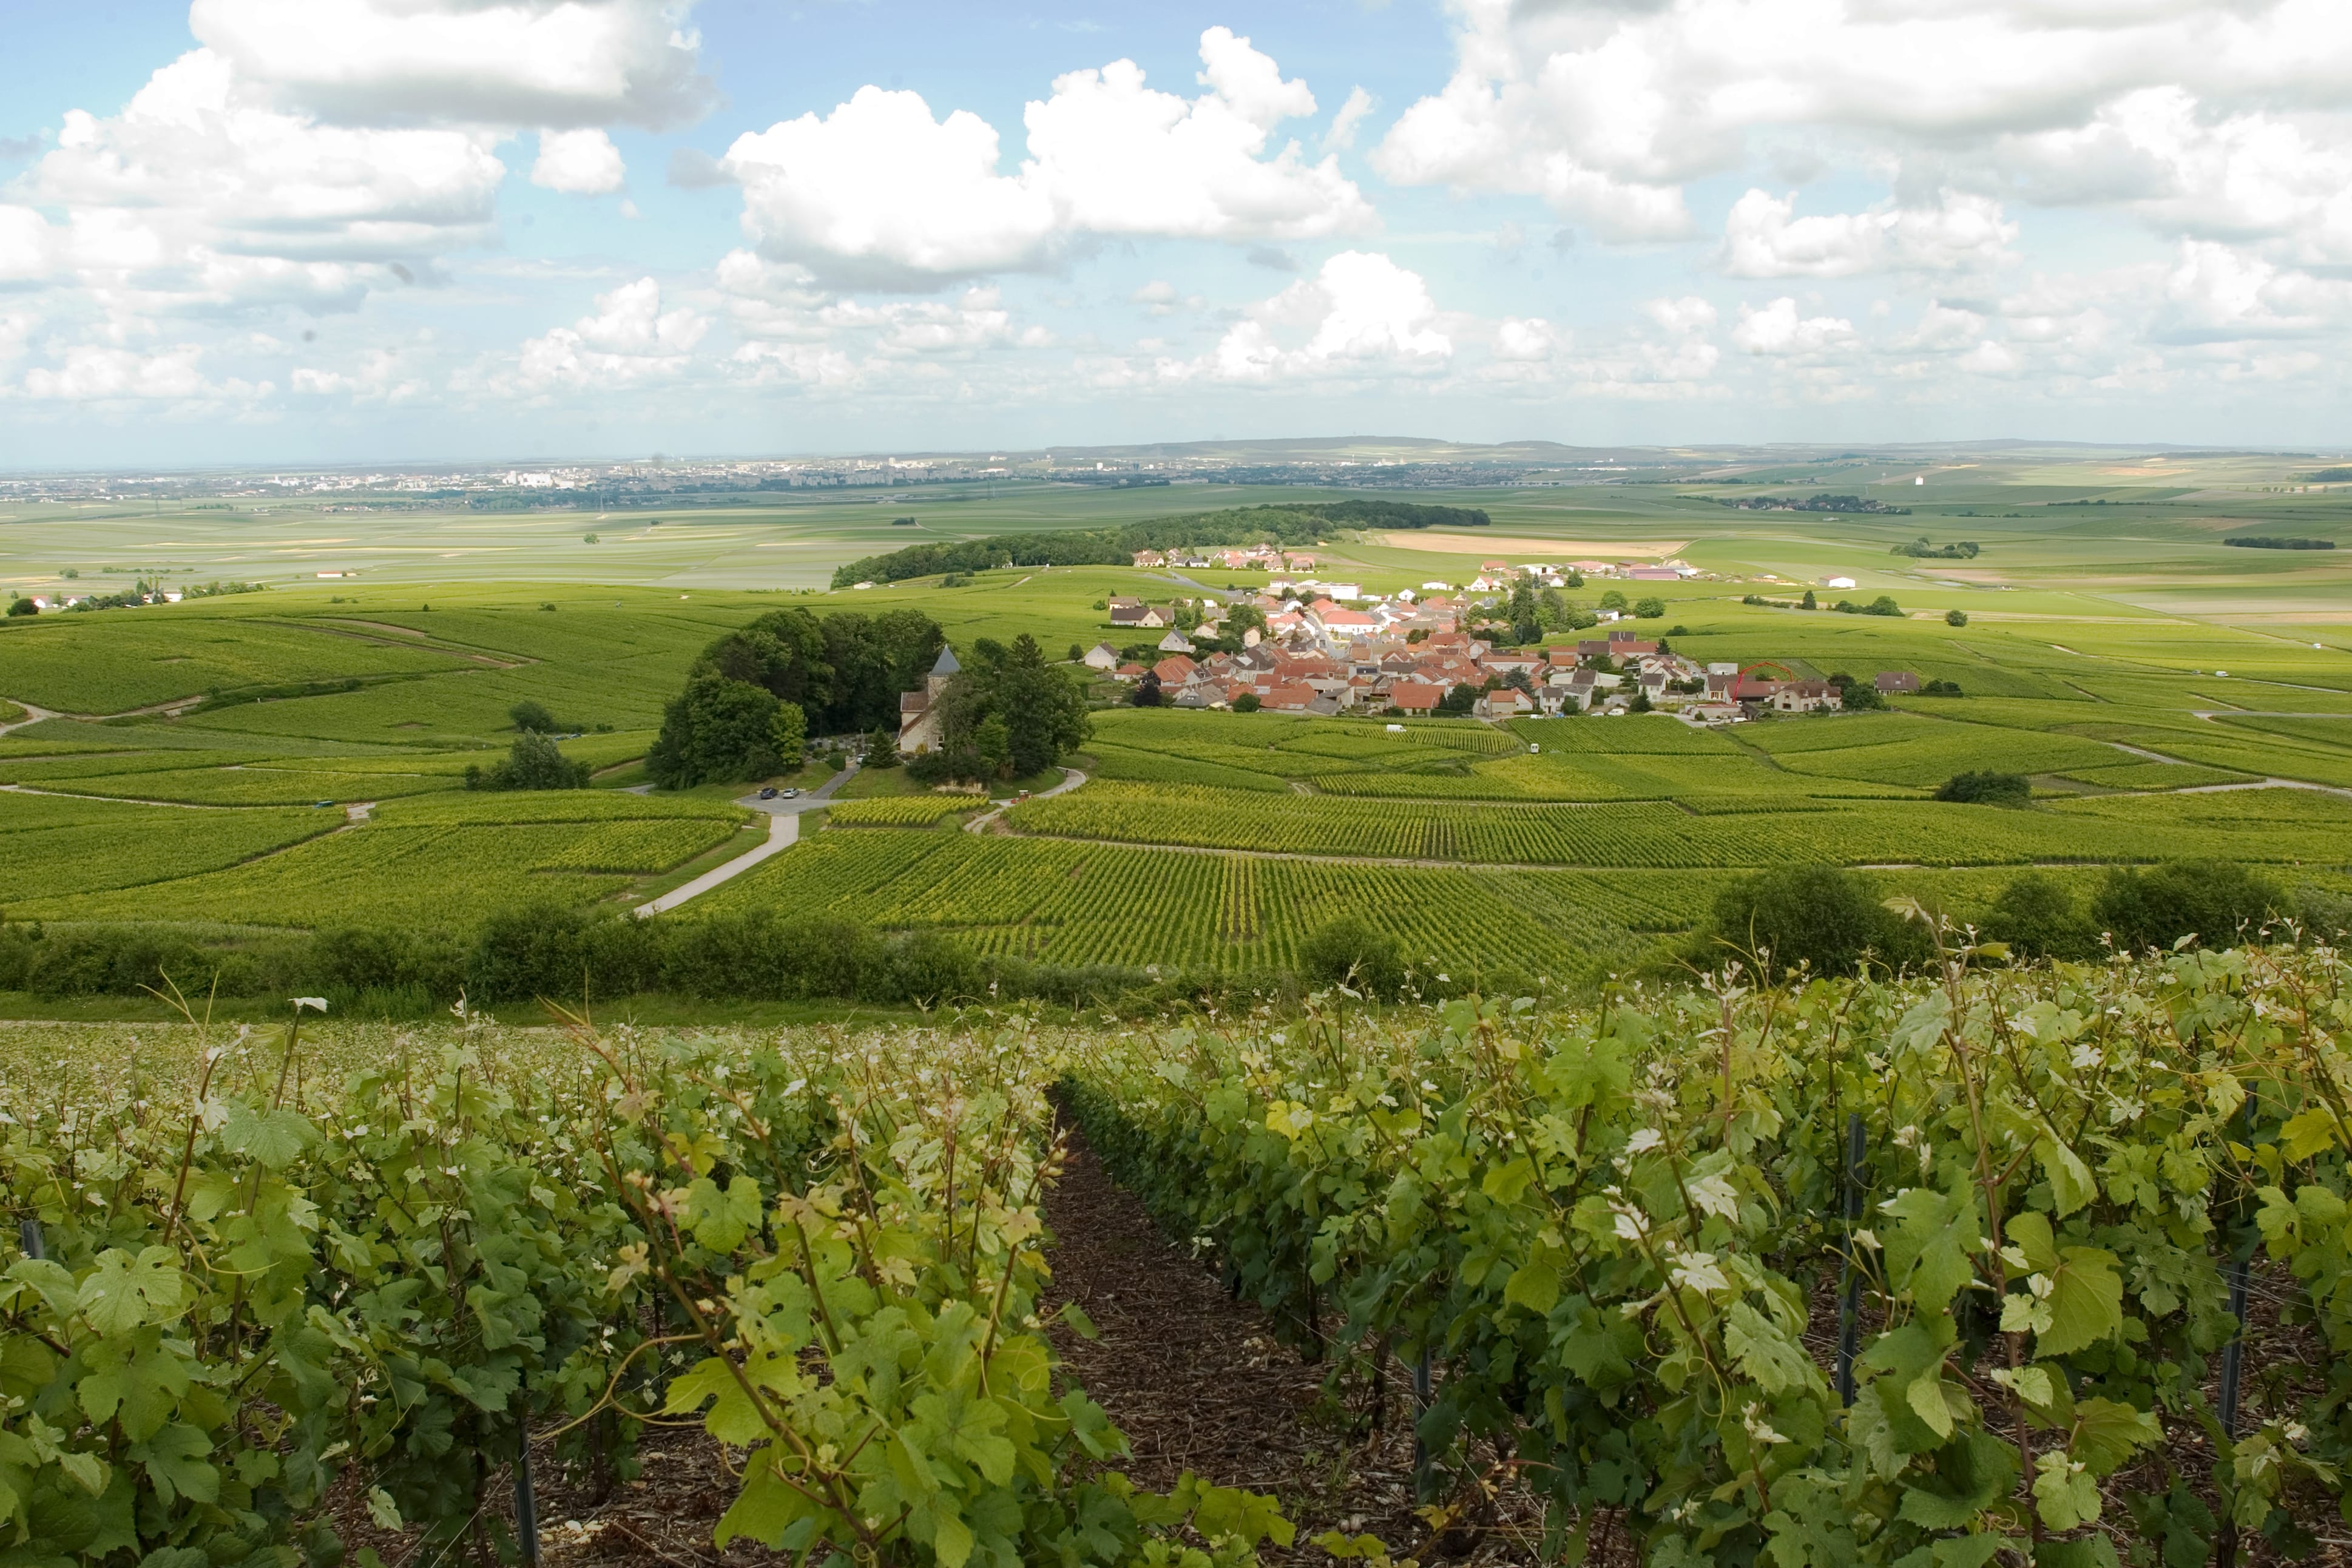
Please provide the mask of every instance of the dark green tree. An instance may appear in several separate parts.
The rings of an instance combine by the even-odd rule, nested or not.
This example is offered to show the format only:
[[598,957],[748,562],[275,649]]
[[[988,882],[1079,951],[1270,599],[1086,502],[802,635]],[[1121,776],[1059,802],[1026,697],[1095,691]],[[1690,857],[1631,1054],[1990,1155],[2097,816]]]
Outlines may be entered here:
[[1939,801],[2015,806],[2030,804],[2032,790],[2030,779],[2021,774],[1985,771],[1964,773],[1954,776],[1936,791],[1934,798]]
[[508,711],[514,729],[523,731],[533,731],[542,734],[551,733],[558,727],[549,709],[537,701],[526,699],[514,704]]
[[2009,943],[2014,958],[2080,961],[2096,955],[2099,933],[2080,901],[2058,880],[2038,872],[2025,872],[2009,880],[1996,898],[1980,925],[1981,934],[1986,940]]
[[727,676],[715,669],[704,669],[690,677],[685,691],[666,707],[662,728],[646,760],[648,773],[656,784],[667,788],[687,788],[707,781],[755,779],[782,770],[772,731],[779,700],[765,687]]
[[486,771],[470,764],[465,773],[467,788],[488,790],[546,790],[586,788],[591,771],[587,763],[565,757],[553,739],[543,732],[527,730],[512,742],[508,758]]
[[1783,866],[1759,871],[1727,885],[1716,898],[1710,958],[1719,960],[1727,948],[1766,963],[1776,974],[1807,963],[1815,973],[1851,973],[1866,950],[1886,948],[1894,922],[1859,877],[1828,866]]
[[2274,884],[2235,862],[2202,858],[2168,861],[2145,870],[2121,867],[2108,871],[2091,903],[2092,920],[2123,949],[2168,948],[2192,934],[2205,946],[2218,950],[2237,944],[2242,927],[2249,933],[2267,919],[2290,912],[2291,903]]

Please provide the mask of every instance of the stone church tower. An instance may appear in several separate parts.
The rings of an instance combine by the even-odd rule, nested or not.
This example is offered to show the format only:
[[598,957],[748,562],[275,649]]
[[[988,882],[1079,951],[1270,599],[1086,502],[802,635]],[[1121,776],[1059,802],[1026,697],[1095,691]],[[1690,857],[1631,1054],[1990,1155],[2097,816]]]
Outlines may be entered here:
[[934,750],[941,743],[940,720],[934,705],[950,679],[961,669],[950,648],[944,645],[921,690],[901,694],[898,751],[908,754]]

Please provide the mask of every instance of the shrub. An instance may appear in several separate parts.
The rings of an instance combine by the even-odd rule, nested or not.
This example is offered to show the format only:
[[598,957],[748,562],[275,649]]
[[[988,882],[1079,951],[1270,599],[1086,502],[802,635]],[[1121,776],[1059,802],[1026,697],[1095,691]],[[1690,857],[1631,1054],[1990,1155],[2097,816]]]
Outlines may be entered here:
[[1231,706],[1234,711],[1243,713],[1254,713],[1262,710],[1262,699],[1255,691],[1244,691],[1234,699]]
[[1664,599],[1654,596],[1646,596],[1636,601],[1633,606],[1633,612],[1639,618],[1663,618],[1666,612]]
[[1395,997],[1404,976],[1395,937],[1378,931],[1358,916],[1342,916],[1322,925],[1307,936],[1299,947],[1299,972],[1303,980],[1315,984],[1339,984],[1385,998]]
[[513,728],[520,731],[534,731],[543,734],[554,731],[559,727],[548,708],[534,700],[526,699],[515,704],[508,710]]
[[950,938],[934,931],[918,931],[905,938],[889,958],[891,996],[926,1006],[949,1005],[978,996],[986,986],[980,966],[967,949]]
[[587,763],[565,757],[551,735],[527,730],[512,742],[508,758],[486,771],[471,763],[464,770],[467,789],[497,791],[578,789],[587,787],[592,771]]
[[1920,940],[1885,910],[1862,879],[1832,866],[1789,866],[1764,869],[1726,886],[1717,897],[1709,942],[1701,953],[1709,962],[1721,958],[1725,946],[1757,958],[1777,973],[1807,963],[1816,973],[1851,973],[1867,951],[1890,960],[1913,956]]
[[38,613],[37,606],[31,598],[22,597],[16,597],[11,600],[5,614],[10,617],[33,616]]
[[2031,783],[2024,774],[1971,771],[1953,776],[1936,791],[1933,798],[1938,801],[2015,806],[2026,805],[2031,799]]
[[1956,698],[1965,695],[1958,683],[1947,678],[1928,680],[1921,689],[1921,694],[1927,696]]
[[2003,886],[1980,925],[1985,939],[2009,943],[2016,958],[2080,960],[2094,956],[2099,949],[2098,932],[2078,900],[2060,881],[2037,872],[2025,872]]
[[1965,627],[1969,623],[1969,616],[1965,611],[1955,608],[1947,611],[1945,617],[1947,625],[1955,627]]
[[2251,928],[2288,911],[2288,902],[2275,884],[2236,863],[2213,859],[2171,860],[2144,870],[2128,868],[2111,868],[2092,901],[2092,919],[2124,949],[2168,948],[2192,934],[2207,946],[2221,948],[2235,942],[2241,926]]

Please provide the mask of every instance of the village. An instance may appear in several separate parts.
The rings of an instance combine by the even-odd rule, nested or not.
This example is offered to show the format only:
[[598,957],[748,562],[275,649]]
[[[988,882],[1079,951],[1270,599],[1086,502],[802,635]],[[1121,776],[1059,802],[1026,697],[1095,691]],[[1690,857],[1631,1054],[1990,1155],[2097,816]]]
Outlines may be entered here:
[[[1556,590],[1595,578],[1671,583],[1701,575],[1687,564],[1590,561],[1524,563],[1486,561],[1466,585],[1435,581],[1384,596],[1309,575],[1320,563],[1312,554],[1263,546],[1248,550],[1138,553],[1137,567],[1259,569],[1275,573],[1262,592],[1225,599],[1211,595],[1160,605],[1128,597],[1105,602],[1108,623],[1118,633],[1161,633],[1150,644],[1100,642],[1082,655],[1088,668],[1131,688],[1133,701],[1181,708],[1394,717],[1458,715],[1487,720],[1661,712],[1698,726],[1735,723],[1764,714],[1837,711],[1847,706],[1850,688],[1825,679],[1800,679],[1779,666],[1697,661],[1672,648],[1671,639],[1627,623],[1663,616],[1663,602],[1649,599],[1620,610],[1622,594],[1607,595],[1587,635],[1528,644],[1510,639],[1497,598],[1523,586]],[[1916,676],[1891,671],[1874,677],[1874,695],[1918,689]]]

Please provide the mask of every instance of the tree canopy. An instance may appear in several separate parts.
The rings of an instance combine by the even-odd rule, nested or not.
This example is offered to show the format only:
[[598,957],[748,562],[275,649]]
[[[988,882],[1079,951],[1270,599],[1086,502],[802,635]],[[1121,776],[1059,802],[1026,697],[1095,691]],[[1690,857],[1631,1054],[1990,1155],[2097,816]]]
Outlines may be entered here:
[[916,611],[899,610],[875,616],[845,611],[821,617],[799,607],[772,611],[711,642],[690,670],[685,690],[667,706],[660,735],[647,755],[647,773],[663,787],[684,787],[711,780],[753,780],[794,765],[798,736],[897,731],[900,693],[919,688],[945,641],[939,626]]
[[936,753],[915,761],[916,774],[971,779],[1027,776],[1054,764],[1062,755],[1082,745],[1090,732],[1083,688],[1070,671],[1049,665],[1034,638],[1024,632],[1008,647],[992,638],[977,639],[961,672],[950,679],[937,700],[941,742]]

